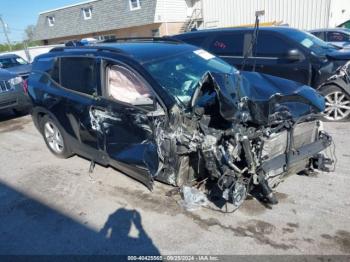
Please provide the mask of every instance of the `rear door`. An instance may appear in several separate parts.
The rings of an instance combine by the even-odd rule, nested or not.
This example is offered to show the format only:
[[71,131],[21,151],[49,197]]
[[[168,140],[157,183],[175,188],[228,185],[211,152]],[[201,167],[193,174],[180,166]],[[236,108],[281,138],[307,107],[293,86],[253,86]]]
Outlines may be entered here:
[[99,60],[92,56],[87,56],[71,56],[61,57],[58,62],[60,68],[58,77],[61,89],[65,90],[61,94],[64,101],[64,108],[60,108],[56,114],[69,137],[73,147],[77,153],[103,164],[107,163],[104,155],[103,138],[93,127],[93,123],[91,120],[89,108],[99,106],[102,102],[100,98],[101,94]]
[[[278,34],[272,32],[260,31],[258,35],[258,42],[255,50],[253,49],[249,56],[246,63],[245,70],[250,71],[255,70],[255,71],[272,75],[292,80],[305,84],[309,84],[310,79],[309,79],[311,67],[310,63],[304,54],[304,58],[298,61],[292,61],[288,59],[288,52],[292,50],[297,50],[303,54],[303,50],[300,49],[291,42],[288,41]],[[250,37],[245,37],[246,41]],[[245,46],[249,46],[246,42]]]

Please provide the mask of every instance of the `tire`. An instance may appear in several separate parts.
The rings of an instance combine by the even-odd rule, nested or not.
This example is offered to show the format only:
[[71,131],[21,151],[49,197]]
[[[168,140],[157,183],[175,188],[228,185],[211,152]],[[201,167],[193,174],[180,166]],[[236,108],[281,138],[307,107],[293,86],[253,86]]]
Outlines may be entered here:
[[324,117],[323,117],[325,121],[334,122],[338,122],[345,121],[349,118],[350,114],[350,96],[337,86],[335,85],[329,85],[324,87],[320,90],[321,94],[325,97],[326,107],[326,108],[324,112]]
[[68,158],[72,156],[73,154],[66,142],[66,138],[65,137],[62,129],[59,124],[47,115],[46,115],[44,116],[43,116],[40,122],[40,129],[46,144],[49,150],[56,156],[60,158]]

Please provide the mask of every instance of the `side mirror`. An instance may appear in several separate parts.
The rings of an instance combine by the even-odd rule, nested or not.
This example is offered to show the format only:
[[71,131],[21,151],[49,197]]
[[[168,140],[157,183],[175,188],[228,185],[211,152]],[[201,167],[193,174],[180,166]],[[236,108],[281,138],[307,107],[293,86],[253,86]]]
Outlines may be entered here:
[[287,54],[286,59],[290,62],[297,62],[301,61],[305,59],[305,57],[303,53],[297,49],[291,49],[293,50],[289,50]]

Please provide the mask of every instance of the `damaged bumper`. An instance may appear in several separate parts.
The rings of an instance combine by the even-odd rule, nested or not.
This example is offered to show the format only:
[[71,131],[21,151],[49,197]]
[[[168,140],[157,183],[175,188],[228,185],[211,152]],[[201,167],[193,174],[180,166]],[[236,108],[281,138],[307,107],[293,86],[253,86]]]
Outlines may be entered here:
[[[161,152],[164,169],[157,178],[165,182],[178,186],[191,186],[198,185],[198,181],[206,181],[207,194],[210,195],[214,188],[219,190],[223,199],[237,207],[241,205],[248,194],[255,190],[259,191],[263,198],[271,203],[277,203],[272,191],[286,176],[306,170],[317,169],[325,170],[325,164],[332,163],[320,153],[331,145],[332,139],[327,133],[321,130],[321,123],[318,119],[324,107],[324,99],[312,89],[305,86],[300,87],[293,82],[294,90],[287,87],[288,91],[285,95],[270,90],[271,94],[258,91],[254,88],[241,86],[241,94],[235,93],[226,86],[222,76],[209,73],[203,78],[201,87],[195,93],[191,102],[192,109],[190,114],[173,114],[176,118],[171,119],[167,129],[158,129],[158,151]],[[276,79],[282,84],[291,84],[287,81]],[[242,98],[243,89],[250,91]],[[254,92],[258,93],[260,97],[253,97]]]

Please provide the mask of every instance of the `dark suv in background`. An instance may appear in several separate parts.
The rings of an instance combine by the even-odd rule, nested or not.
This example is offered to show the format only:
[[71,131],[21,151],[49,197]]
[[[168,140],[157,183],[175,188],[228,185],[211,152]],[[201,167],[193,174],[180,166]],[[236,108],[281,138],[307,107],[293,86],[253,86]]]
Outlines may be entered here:
[[[309,85],[319,90],[327,99],[325,118],[330,121],[346,120],[350,114],[350,87],[347,81],[341,81],[338,76],[340,74],[340,67],[344,66],[350,59],[350,52],[340,51],[338,47],[333,46],[306,32],[287,27],[261,27],[258,33],[256,48],[252,48],[251,44],[253,35],[254,28],[235,28],[223,29],[201,30],[174,36],[174,38],[181,40],[190,44],[198,46],[218,56],[239,69],[250,71],[254,69],[258,72],[264,73],[292,80]],[[338,81],[333,81],[336,77]]]
[[6,70],[0,69],[0,111],[5,110],[11,109],[17,114],[21,114],[26,113],[30,106],[30,102],[26,93],[26,82],[22,78],[17,75]]
[[0,68],[2,69],[6,69],[6,70],[16,74],[24,79],[27,79],[31,71],[31,64],[29,63],[21,57],[15,54],[2,54],[4,55],[0,55]]

